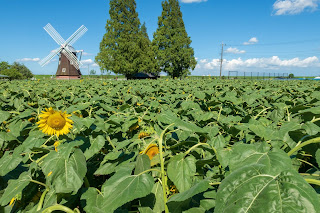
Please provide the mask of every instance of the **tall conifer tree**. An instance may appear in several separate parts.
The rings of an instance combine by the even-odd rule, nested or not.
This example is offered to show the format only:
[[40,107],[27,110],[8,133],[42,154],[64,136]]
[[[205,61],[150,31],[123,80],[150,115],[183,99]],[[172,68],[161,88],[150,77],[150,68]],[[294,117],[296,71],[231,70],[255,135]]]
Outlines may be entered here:
[[143,37],[140,27],[140,21],[138,17],[138,13],[136,11],[136,5],[135,0],[111,0],[110,3],[110,11],[109,9],[110,18],[107,22],[106,27],[106,32],[100,44],[100,51],[95,59],[102,70],[110,70],[118,74],[122,74],[129,76],[140,71],[140,70],[143,65],[144,51],[141,45]]
[[143,51],[142,59],[142,63],[140,69],[141,72],[152,73],[157,74],[160,72],[160,68],[155,58],[155,55],[151,45],[151,42],[147,33],[147,29],[145,25],[145,23],[143,23],[143,24],[141,27],[141,31],[142,37],[140,45],[140,47]]
[[158,28],[154,34],[154,38],[152,43],[156,56],[157,60],[162,71],[167,73],[172,77],[181,77],[191,73],[190,72],[189,69],[194,69],[197,63],[194,56],[194,49],[190,46],[191,40],[186,31],[181,12],[178,0],[166,0],[162,2],[162,8],[163,8],[161,16],[158,19]]

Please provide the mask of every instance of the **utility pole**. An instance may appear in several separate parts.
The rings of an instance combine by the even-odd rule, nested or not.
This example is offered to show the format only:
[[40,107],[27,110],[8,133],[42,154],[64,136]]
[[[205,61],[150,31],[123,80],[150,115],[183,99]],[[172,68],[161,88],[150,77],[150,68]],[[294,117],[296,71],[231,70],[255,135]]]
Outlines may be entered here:
[[220,80],[221,78],[222,72],[223,58],[223,51],[225,45],[227,45],[222,42],[221,46],[222,46],[221,52],[221,56],[220,63],[221,61],[220,66]]

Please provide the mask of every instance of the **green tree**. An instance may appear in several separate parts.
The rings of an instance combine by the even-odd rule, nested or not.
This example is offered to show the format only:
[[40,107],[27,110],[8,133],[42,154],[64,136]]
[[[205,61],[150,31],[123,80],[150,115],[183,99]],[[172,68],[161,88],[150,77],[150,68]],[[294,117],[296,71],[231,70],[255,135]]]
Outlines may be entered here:
[[16,62],[15,62],[9,67],[16,70],[23,76],[23,78],[27,79],[28,78],[32,78],[33,76],[32,72],[23,64]]
[[0,73],[2,71],[10,68],[10,64],[8,62],[2,61],[0,63]]
[[90,75],[95,75],[96,73],[96,71],[92,69],[91,71],[90,69]]
[[289,78],[294,78],[294,74],[290,73],[288,77]]
[[186,75],[190,74],[189,69],[194,69],[197,63],[194,56],[194,51],[190,44],[191,44],[191,40],[186,31],[181,12],[178,0],[166,0],[162,2],[162,8],[163,8],[161,16],[158,19],[158,28],[154,34],[154,38],[152,43],[156,56],[158,62],[161,70],[165,72],[173,78],[176,77],[182,77]]
[[160,70],[160,67],[159,67],[155,57],[155,54],[152,48],[151,42],[147,33],[147,29],[145,25],[145,23],[142,24],[141,29],[142,36],[140,42],[140,47],[143,51],[142,60],[141,58],[142,63],[140,67],[140,71],[143,72],[150,73],[159,74]]
[[136,11],[136,5],[135,0],[111,0],[110,3],[110,11],[109,9],[110,18],[107,22],[106,27],[106,32],[100,44],[100,51],[95,59],[102,70],[110,70],[117,74],[123,74],[127,76],[139,72],[142,66],[143,55],[143,51],[140,46],[142,37],[142,34],[140,28],[140,21],[138,17],[138,13]]
[[11,80],[22,79],[25,77],[16,69],[14,68],[11,68],[7,69],[0,71],[0,74],[4,75],[9,76],[10,81]]

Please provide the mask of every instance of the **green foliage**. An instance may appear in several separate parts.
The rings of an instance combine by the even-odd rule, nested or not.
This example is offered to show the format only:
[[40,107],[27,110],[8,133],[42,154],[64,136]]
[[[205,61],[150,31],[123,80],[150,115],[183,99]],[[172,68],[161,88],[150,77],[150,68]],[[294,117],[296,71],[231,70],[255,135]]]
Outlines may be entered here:
[[90,69],[90,75],[95,75],[96,73],[96,71],[92,69],[91,71]]
[[[241,167],[226,178],[220,186],[217,195],[217,205],[215,211],[216,213],[225,212],[264,212],[268,213],[279,212],[305,212],[307,208],[309,213],[315,213],[320,211],[318,195],[302,177],[297,172],[292,169],[282,168],[278,167],[277,164],[273,164],[271,168],[266,167],[262,164],[255,164],[247,166]],[[299,195],[295,197],[293,194]],[[278,170],[278,172],[273,171]]]
[[14,62],[10,67],[17,70],[23,77],[24,79],[28,79],[33,77],[33,75],[31,71],[23,64],[16,62]]
[[144,22],[140,29],[141,31],[142,37],[140,41],[140,47],[143,51],[141,58],[142,63],[140,68],[140,72],[152,73],[157,74],[160,72],[160,69],[155,58],[155,54],[152,48],[151,43],[151,42],[147,33],[147,29],[145,25],[145,23]]
[[[106,32],[100,44],[100,51],[96,57],[96,61],[102,70],[110,70],[117,74],[123,74],[127,76],[143,71],[148,71],[154,68],[153,56],[150,50],[150,46],[148,41],[143,34],[143,32],[140,28],[140,22],[136,8],[136,4],[134,0],[130,1],[124,0],[111,0],[110,3],[110,11],[109,9],[110,18],[107,22],[106,27]],[[153,62],[150,64],[147,62]]]
[[289,78],[294,78],[294,74],[290,73],[288,77]]
[[8,62],[2,61],[0,63],[0,73],[2,71],[10,68],[10,64]]
[[0,74],[10,76],[8,77],[12,80],[17,79],[28,79],[33,77],[33,75],[29,69],[24,65],[20,63],[16,62],[15,62],[11,65],[7,62],[2,61],[1,63],[0,61]]
[[21,79],[25,78],[23,76],[17,69],[13,68],[9,68],[9,69],[2,70],[0,73],[0,74],[4,75],[9,76],[9,78],[12,80],[17,79]]
[[166,0],[162,2],[162,8],[163,8],[161,16],[159,16],[158,21],[158,28],[154,34],[154,38],[152,42],[153,47],[156,55],[157,60],[162,71],[166,72],[170,76],[174,78],[177,77],[182,77],[190,74],[189,69],[194,69],[197,63],[194,56],[194,51],[191,46],[191,40],[186,31],[184,23],[182,17],[178,0]]
[[192,180],[196,172],[196,159],[192,156],[185,157],[183,154],[178,155],[173,157],[168,165],[168,176],[170,179],[175,185],[179,191],[179,192],[183,192],[191,188],[193,180]]
[[[189,212],[319,212],[320,158],[320,88],[311,81],[261,81],[257,82],[242,80],[186,79],[179,81],[159,78],[159,80],[133,81],[101,81],[85,79],[78,81],[51,81],[47,80],[35,81],[0,82],[0,212],[51,212],[55,211],[74,212],[139,212],[143,213],[162,212],[178,213]],[[36,123],[39,118],[39,113],[50,106],[73,115],[69,117],[74,123],[70,134],[51,137],[42,133]],[[148,132],[148,137],[139,138],[140,132]],[[145,150],[151,142],[153,149]]]

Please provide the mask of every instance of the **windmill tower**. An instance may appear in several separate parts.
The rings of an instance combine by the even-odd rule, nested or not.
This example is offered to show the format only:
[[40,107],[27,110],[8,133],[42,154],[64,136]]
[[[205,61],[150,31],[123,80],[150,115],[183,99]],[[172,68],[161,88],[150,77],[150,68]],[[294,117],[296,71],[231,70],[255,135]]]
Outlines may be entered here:
[[79,79],[81,76],[80,67],[82,64],[78,58],[79,56],[81,60],[82,51],[76,51],[72,46],[78,39],[84,35],[87,30],[87,28],[83,25],[65,41],[58,32],[52,27],[49,22],[44,28],[47,32],[54,40],[60,47],[52,51],[46,58],[43,59],[38,63],[42,66],[44,66],[50,62],[55,56],[59,54],[59,63],[58,68],[56,74],[56,79]]

